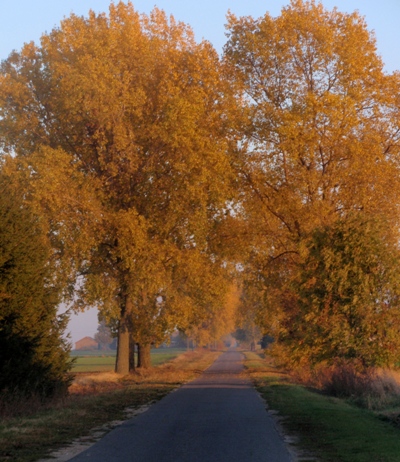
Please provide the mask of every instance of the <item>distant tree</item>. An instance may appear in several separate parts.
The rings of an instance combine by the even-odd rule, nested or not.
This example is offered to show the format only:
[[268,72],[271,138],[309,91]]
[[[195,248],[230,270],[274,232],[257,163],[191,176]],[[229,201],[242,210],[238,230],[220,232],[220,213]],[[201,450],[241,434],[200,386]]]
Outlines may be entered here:
[[115,351],[116,349],[117,351],[117,337],[113,337],[111,343],[109,345],[110,349]]
[[242,288],[236,314],[236,331],[232,334],[237,341],[247,346],[252,350],[255,350],[256,344],[258,344],[262,336],[260,328],[257,323],[257,300],[252,298],[253,293],[247,290],[247,288]]
[[113,340],[111,329],[108,327],[105,320],[100,320],[97,331],[94,337],[94,339],[98,342],[100,351],[101,350],[107,350],[111,348],[110,345],[112,344]]
[[71,362],[69,358],[70,347],[63,337],[67,319],[56,315],[59,302],[59,290],[53,279],[52,256],[51,248],[41,225],[41,221],[23,200],[23,192],[15,189],[10,179],[0,172],[0,393],[9,393],[38,394],[43,398],[66,393],[71,377],[69,373]]
[[201,299],[202,305],[201,309],[193,310],[192,318],[184,332],[188,339],[199,346],[214,345],[221,341],[224,336],[231,333],[234,329],[235,325],[237,307],[239,302],[240,292],[237,285],[223,277],[223,274],[212,273],[208,272],[203,282],[204,285],[198,295]]
[[264,334],[260,342],[260,345],[262,349],[266,349],[267,348],[274,342],[274,338],[271,336],[267,334]]
[[171,335],[170,342],[170,346],[181,348],[187,347],[187,344],[188,340],[186,336],[182,331],[177,330]]
[[247,322],[245,326],[237,328],[231,335],[240,343],[250,348],[252,351],[255,350],[256,344],[261,340],[261,335],[259,327],[253,322]]

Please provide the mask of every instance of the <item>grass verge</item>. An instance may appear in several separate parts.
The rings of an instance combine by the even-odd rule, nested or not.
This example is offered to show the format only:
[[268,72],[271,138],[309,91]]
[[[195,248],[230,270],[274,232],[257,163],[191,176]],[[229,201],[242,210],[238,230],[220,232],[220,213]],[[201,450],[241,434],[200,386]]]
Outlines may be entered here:
[[[400,462],[400,429],[378,414],[355,406],[341,399],[330,397],[291,382],[289,377],[275,369],[268,359],[263,359],[257,353],[246,352],[245,366],[259,391],[268,404],[269,408],[277,411],[282,418],[281,423],[286,432],[290,435],[298,437],[300,447],[320,461],[327,462]],[[315,460],[310,456],[300,460]]]
[[66,399],[27,417],[5,419],[0,422],[0,461],[31,462],[48,456],[51,451],[69,444],[76,438],[90,437],[92,429],[113,421],[127,419],[126,408],[131,409],[154,402],[178,386],[192,379],[211,364],[220,353],[203,350],[197,350],[180,355],[170,362],[143,372],[124,377],[112,373],[78,374],[70,390],[70,396]]

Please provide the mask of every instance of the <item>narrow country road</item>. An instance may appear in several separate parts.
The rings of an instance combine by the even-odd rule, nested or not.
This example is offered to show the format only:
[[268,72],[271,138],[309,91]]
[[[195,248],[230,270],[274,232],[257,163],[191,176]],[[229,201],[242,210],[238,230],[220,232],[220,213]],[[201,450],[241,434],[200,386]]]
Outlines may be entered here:
[[252,462],[290,462],[292,459],[270,416],[266,411],[264,404],[250,382],[241,376],[243,355],[235,351],[229,351],[222,354],[206,372],[200,377],[167,396],[155,404],[146,412],[126,422],[108,434],[94,445],[71,460],[75,462],[202,462],[231,462],[235,461]]

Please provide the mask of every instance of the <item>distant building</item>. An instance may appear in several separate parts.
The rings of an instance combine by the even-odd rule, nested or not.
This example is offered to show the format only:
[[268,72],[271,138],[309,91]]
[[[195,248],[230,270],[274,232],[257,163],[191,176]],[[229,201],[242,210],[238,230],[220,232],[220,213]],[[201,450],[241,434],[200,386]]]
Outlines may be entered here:
[[99,344],[93,338],[86,336],[80,340],[75,343],[75,350],[96,350],[99,348]]

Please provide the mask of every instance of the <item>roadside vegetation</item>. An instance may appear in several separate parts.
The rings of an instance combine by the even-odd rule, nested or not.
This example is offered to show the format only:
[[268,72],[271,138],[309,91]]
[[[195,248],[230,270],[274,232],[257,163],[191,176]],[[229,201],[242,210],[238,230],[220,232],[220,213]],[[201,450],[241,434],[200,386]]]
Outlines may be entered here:
[[[380,401],[377,395],[369,394],[370,388],[365,389],[360,393],[365,398],[369,395],[371,399],[359,400],[355,397],[349,398],[340,398],[332,396],[318,388],[307,386],[299,382],[299,377],[294,377],[276,368],[270,358],[254,352],[246,352],[245,367],[267,405],[269,410],[273,412],[285,433],[295,441],[294,447],[298,450],[303,460],[317,460],[323,462],[400,462],[400,428],[399,424],[400,406],[400,395],[391,394],[391,400],[387,400],[387,390],[382,392]],[[385,380],[380,377],[375,382],[379,388]],[[384,383],[390,383],[389,388],[393,388],[393,376]],[[348,378],[343,375],[342,389]],[[373,403],[373,409],[368,409],[368,403]]]
[[70,388],[70,395],[61,401],[47,402],[45,406],[33,399],[21,403],[21,407],[9,409],[6,402],[0,402],[0,460],[26,462],[46,457],[55,449],[69,445],[74,440],[78,438],[94,442],[93,429],[105,433],[117,425],[119,421],[127,418],[134,413],[136,409],[158,400],[178,386],[192,379],[212,363],[221,352],[199,349],[194,351],[187,352],[160,366],[123,377],[114,373],[78,374]]

